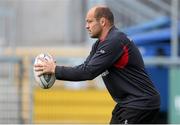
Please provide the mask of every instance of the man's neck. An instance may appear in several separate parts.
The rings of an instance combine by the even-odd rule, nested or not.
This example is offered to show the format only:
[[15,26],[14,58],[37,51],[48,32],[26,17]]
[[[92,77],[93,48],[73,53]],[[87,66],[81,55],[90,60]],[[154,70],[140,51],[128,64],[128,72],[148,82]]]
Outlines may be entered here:
[[99,38],[100,41],[104,41],[106,38],[110,30],[113,26],[114,25],[107,27],[104,28],[102,34]]

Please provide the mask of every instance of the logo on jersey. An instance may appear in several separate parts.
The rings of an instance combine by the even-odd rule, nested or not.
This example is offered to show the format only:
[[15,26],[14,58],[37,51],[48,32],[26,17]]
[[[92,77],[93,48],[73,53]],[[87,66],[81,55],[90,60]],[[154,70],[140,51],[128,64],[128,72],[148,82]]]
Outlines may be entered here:
[[105,52],[105,50],[101,49],[99,52],[102,54],[106,53]]

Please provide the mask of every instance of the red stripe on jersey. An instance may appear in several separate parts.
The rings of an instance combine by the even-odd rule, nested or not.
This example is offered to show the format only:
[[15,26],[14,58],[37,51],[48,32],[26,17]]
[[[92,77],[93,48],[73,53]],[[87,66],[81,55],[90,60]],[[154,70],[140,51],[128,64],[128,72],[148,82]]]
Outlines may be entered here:
[[114,65],[116,68],[123,68],[127,65],[129,58],[128,47],[127,46],[123,46],[123,49],[124,53],[123,54]]

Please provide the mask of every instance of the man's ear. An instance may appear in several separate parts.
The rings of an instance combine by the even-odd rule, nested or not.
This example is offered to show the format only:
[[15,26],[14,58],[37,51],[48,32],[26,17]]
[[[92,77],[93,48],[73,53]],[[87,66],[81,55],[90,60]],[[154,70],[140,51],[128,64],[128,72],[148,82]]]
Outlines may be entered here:
[[106,20],[103,16],[100,20],[100,24],[103,26],[105,26],[106,22]]

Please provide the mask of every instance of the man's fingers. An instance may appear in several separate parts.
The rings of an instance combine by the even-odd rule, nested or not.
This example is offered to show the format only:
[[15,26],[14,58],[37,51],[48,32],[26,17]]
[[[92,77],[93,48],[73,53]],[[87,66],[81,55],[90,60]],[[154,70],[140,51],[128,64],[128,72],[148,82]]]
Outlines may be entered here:
[[37,71],[43,71],[44,67],[42,64],[34,64],[34,70]]
[[37,59],[41,62],[34,64],[34,71],[39,72],[37,71],[41,71],[41,74],[50,73],[54,73],[54,68],[53,70],[55,63],[53,59],[49,60],[45,60],[41,58]]
[[43,71],[38,71],[37,74],[39,76],[43,75],[44,74]]
[[43,67],[43,65],[41,64],[34,64],[34,67]]
[[46,72],[43,67],[34,67],[34,70],[37,74],[37,76],[40,76]]
[[43,71],[43,67],[34,67],[34,70],[37,71]]

